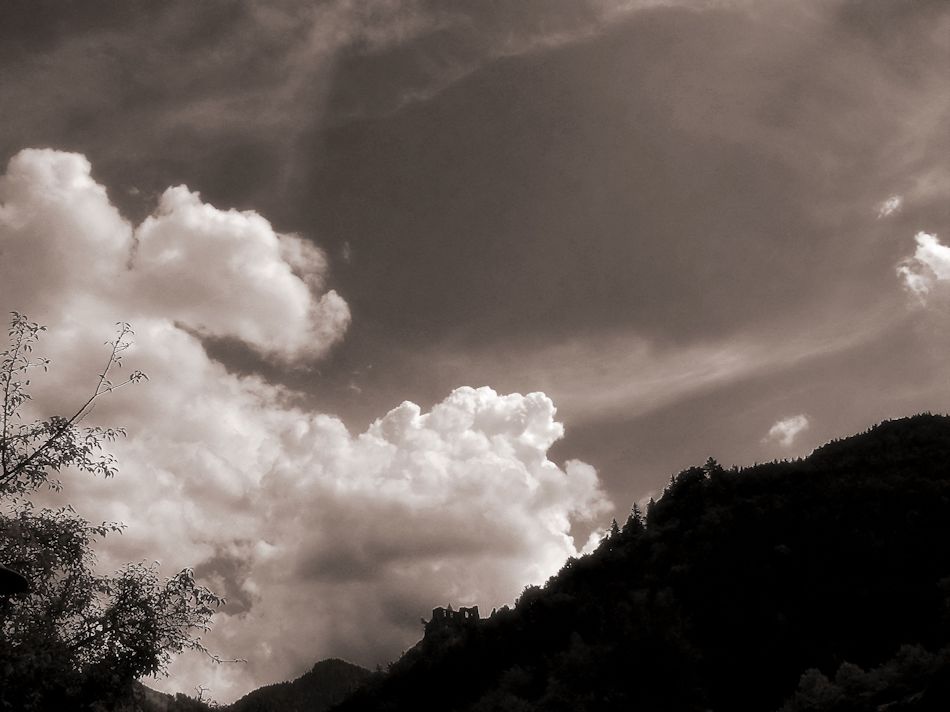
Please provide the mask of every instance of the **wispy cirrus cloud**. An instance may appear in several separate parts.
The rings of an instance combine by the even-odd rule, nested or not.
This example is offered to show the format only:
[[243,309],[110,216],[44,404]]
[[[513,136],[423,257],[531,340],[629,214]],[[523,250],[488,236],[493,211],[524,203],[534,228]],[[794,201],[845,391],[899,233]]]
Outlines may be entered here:
[[[0,77],[0,90],[17,111],[1,114],[12,131],[44,109],[49,100],[30,88],[54,84],[69,95],[69,112],[47,117],[53,127],[88,116],[104,105],[126,103],[149,107],[135,112],[139,129],[145,122],[165,139],[191,144],[196,135],[250,135],[261,128],[276,131],[272,139],[286,145],[325,119],[332,123],[391,112],[409,103],[425,100],[492,61],[587,39],[637,12],[662,7],[684,7],[701,10],[722,6],[721,0],[692,3],[681,0],[604,0],[478,3],[419,0],[333,0],[317,3],[290,0],[262,3],[247,0],[229,5],[227,11],[216,5],[197,6],[189,2],[168,2],[144,12],[121,12],[103,20],[101,7],[89,7],[92,20],[78,24],[76,33],[52,33],[42,37],[43,53],[14,54],[15,76]],[[332,109],[326,104],[341,62],[360,57],[382,57],[385,64],[397,63],[402,71],[388,83],[370,82],[360,89],[362,95]],[[111,137],[116,140],[127,128],[116,125]],[[200,71],[182,71],[183,66],[200,67]],[[17,23],[11,20],[9,32],[16,33]]]
[[760,377],[775,375],[807,363],[840,354],[878,337],[902,320],[900,306],[884,302],[859,314],[851,312],[833,314],[819,322],[790,319],[785,323],[708,340],[682,344],[662,344],[635,332],[595,338],[573,338],[542,347],[530,346],[496,350],[491,357],[473,350],[459,351],[445,350],[427,356],[450,380],[455,373],[466,373],[503,387],[516,383],[528,383],[553,397],[570,423],[597,422],[620,416],[632,419],[695,398],[703,394]]

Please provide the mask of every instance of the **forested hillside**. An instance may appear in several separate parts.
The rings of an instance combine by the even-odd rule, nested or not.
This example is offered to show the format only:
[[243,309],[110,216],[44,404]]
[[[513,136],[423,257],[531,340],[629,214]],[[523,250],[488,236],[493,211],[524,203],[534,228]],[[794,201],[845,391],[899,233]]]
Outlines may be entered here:
[[163,694],[141,685],[134,686],[128,698],[115,712],[209,712],[214,709],[230,712],[322,712],[340,702],[374,675],[371,671],[339,659],[326,659],[317,663],[305,674],[294,680],[264,686],[252,691],[230,705],[209,705],[194,698],[182,694],[172,695]]
[[246,695],[227,708],[228,712],[321,712],[342,700],[368,679],[373,674],[368,670],[339,659],[328,659],[316,663],[310,671],[295,680],[262,687]]
[[861,435],[828,444],[802,460],[726,470],[713,461],[681,472],[643,516],[636,509],[622,528],[616,527],[593,555],[570,561],[543,587],[527,588],[515,605],[474,626],[435,630],[391,667],[389,675],[366,686],[335,709],[339,712],[381,710],[665,710],[690,711],[913,710],[950,709],[948,646],[950,628],[950,417],[922,415],[884,423]]

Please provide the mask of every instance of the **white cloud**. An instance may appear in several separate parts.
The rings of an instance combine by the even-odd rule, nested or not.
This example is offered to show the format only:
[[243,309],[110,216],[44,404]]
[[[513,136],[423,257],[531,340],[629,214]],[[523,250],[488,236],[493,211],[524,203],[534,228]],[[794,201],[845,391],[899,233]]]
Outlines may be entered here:
[[784,447],[790,447],[799,435],[810,427],[809,418],[804,414],[800,414],[782,419],[773,424],[762,442],[777,442]]
[[204,203],[184,186],[167,189],[155,212],[134,230],[109,203],[104,188],[91,179],[89,163],[83,156],[49,150],[24,150],[13,158],[0,186],[0,223],[3,227],[3,258],[9,281],[2,287],[8,304],[21,304],[24,310],[84,309],[109,305],[109,311],[181,325],[201,334],[234,337],[267,355],[289,360],[320,356],[344,334],[350,316],[346,302],[332,290],[320,295],[327,266],[321,250],[296,236],[277,234],[263,217],[253,212],[223,211]]
[[901,261],[897,267],[897,273],[907,290],[924,302],[938,282],[950,281],[950,247],[942,244],[936,235],[924,232],[918,232],[915,237],[917,247],[913,256]]
[[236,337],[263,353],[291,359],[307,355],[320,355],[343,335],[349,320],[347,304],[332,290],[315,300],[313,295],[322,290],[327,266],[322,252],[311,243],[293,235],[278,235],[264,218],[253,212],[223,211],[203,203],[198,195],[181,186],[166,190],[155,213],[135,229],[136,249],[132,260],[131,281],[140,309],[185,325],[205,335]]
[[292,395],[260,378],[234,375],[207,355],[201,335],[238,339],[266,355],[283,360],[318,357],[342,334],[347,318],[346,303],[332,292],[321,293],[327,272],[326,256],[301,237],[280,235],[257,213],[217,210],[183,187],[166,190],[154,215],[134,229],[111,204],[82,156],[45,150],[18,153],[0,182],[0,302],[50,327],[37,353],[53,358],[51,372],[34,383],[34,409],[48,414],[79,402],[94,384],[114,322],[131,321],[137,341],[127,354],[127,366],[147,371],[151,381],[110,395],[94,413],[96,421],[126,427],[130,437],[115,444],[121,474],[111,481],[67,477],[64,498],[90,519],[126,521],[126,534],[107,540],[99,559],[107,567],[125,560],[160,559],[166,571],[192,564],[231,599],[206,642],[219,653],[249,659],[248,666],[214,666],[201,658],[176,662],[170,684],[185,691],[202,682],[223,702],[255,686],[297,675],[322,656],[337,655],[368,664],[390,660],[420,637],[419,617],[434,605],[475,603],[486,608],[511,601],[526,583],[541,582],[580,548],[570,536],[572,524],[610,509],[593,468],[577,460],[560,467],[547,458],[548,449],[563,433],[552,401],[542,393],[500,395],[489,388],[457,388],[428,412],[407,401],[356,435],[337,418],[292,406]]
[[878,205],[877,216],[879,219],[887,217],[895,213],[900,210],[903,204],[903,198],[899,195],[892,195]]

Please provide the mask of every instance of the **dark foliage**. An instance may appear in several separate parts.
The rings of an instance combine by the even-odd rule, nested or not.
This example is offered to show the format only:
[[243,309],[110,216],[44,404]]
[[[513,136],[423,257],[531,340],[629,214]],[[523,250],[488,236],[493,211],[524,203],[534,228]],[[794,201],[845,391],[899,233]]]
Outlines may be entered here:
[[801,711],[913,710],[950,709],[950,455],[950,417],[923,415],[881,424],[866,433],[819,448],[808,459],[726,470],[712,460],[675,476],[661,499],[649,506],[646,522],[637,509],[621,530],[616,526],[594,554],[569,562],[544,587],[527,588],[517,603],[475,626],[428,636],[394,664],[385,677],[362,688],[336,709],[340,712],[437,709],[446,711],[539,710]]
[[33,355],[33,348],[45,328],[14,312],[8,331],[10,347],[0,353],[0,563],[9,564],[0,593],[0,709],[18,712],[51,712],[113,709],[134,695],[136,678],[164,673],[172,657],[187,649],[206,651],[200,640],[222,599],[197,582],[190,568],[163,580],[156,567],[132,562],[110,576],[96,571],[94,541],[122,529],[121,524],[90,523],[68,506],[55,510],[35,507],[30,497],[42,488],[63,489],[55,475],[66,469],[107,477],[115,475],[115,461],[104,447],[123,433],[119,430],[79,426],[98,399],[127,385],[147,380],[138,370],[116,383],[109,376],[122,365],[122,353],[130,346],[132,331],[128,324],[118,324],[118,335],[90,396],[70,415],[35,421],[23,418],[32,371],[48,369],[48,360]]
[[199,637],[221,599],[197,583],[190,569],[162,581],[155,567],[130,563],[112,576],[94,574],[92,540],[108,533],[109,525],[92,526],[69,509],[36,511],[27,506],[14,516],[0,516],[0,558],[15,562],[31,585],[27,593],[0,597],[0,709],[32,712],[109,709],[127,696],[136,677],[162,672],[173,656],[186,648],[200,648]]

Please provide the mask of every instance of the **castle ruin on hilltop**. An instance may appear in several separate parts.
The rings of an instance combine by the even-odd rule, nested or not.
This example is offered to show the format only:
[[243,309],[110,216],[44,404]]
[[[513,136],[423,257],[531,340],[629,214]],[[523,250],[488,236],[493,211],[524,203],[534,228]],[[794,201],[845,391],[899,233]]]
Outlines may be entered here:
[[450,630],[456,630],[476,625],[480,619],[478,606],[466,607],[460,607],[457,611],[450,604],[446,607],[435,607],[432,612],[432,618],[428,621],[422,619],[425,637],[437,631]]

